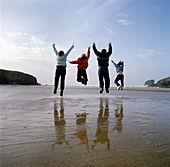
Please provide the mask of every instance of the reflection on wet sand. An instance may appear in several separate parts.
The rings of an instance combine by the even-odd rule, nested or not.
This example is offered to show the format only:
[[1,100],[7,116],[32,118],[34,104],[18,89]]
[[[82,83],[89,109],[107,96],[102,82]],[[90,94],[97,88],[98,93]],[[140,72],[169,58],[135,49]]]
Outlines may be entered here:
[[64,144],[69,145],[68,139],[67,141],[65,138],[65,128],[66,122],[64,116],[64,107],[63,98],[61,98],[60,100],[60,104],[59,106],[61,107],[58,107],[56,101],[54,103],[54,123],[56,131],[56,139],[55,144],[60,144],[58,145]]
[[115,125],[112,130],[111,132],[115,130],[119,133],[121,133],[123,129],[123,123],[122,123],[124,115],[123,114],[123,105],[122,101],[120,101],[116,103],[116,108],[114,109],[115,113]]
[[[109,134],[114,131],[116,131],[119,133],[121,133],[123,129],[123,123],[122,125],[123,115],[123,106],[122,101],[117,101],[114,105],[114,110],[111,111],[115,111],[114,116],[115,114],[114,124],[113,128],[109,130],[109,98],[107,97],[102,97],[100,98],[99,99],[99,108],[97,118],[97,128],[95,132],[95,139],[93,139],[91,144],[88,136],[87,127],[88,123],[87,122],[87,115],[90,114],[86,112],[80,113],[76,112],[76,128],[74,131],[70,132],[74,137],[72,137],[71,136],[70,144],[68,139],[70,138],[68,133],[66,133],[66,122],[64,115],[64,107],[63,98],[61,98],[59,103],[58,104],[55,100],[54,105],[54,123],[56,131],[56,135],[55,144],[53,144],[53,148],[54,148],[56,144],[60,145],[64,144],[70,148],[72,149],[73,145],[71,143],[72,143],[72,139],[77,139],[81,142],[79,143],[85,145],[88,150],[90,146],[92,150],[94,150],[96,146],[100,144],[105,145],[108,150],[110,149],[110,143]],[[73,127],[75,122],[75,121],[73,121],[71,127]],[[110,113],[111,115],[114,113]]]
[[92,149],[94,149],[94,148],[98,143],[105,144],[106,144],[107,149],[111,148],[110,147],[110,140],[108,136],[109,126],[109,120],[108,122],[109,116],[109,107],[108,98],[102,99],[104,98],[100,98],[99,111],[97,121],[97,128],[95,136],[96,138],[93,142]]
[[87,136],[86,121],[88,113],[84,112],[85,113],[80,113],[76,114],[76,120],[77,128],[75,134],[74,132],[74,136],[80,140],[81,142],[81,144],[85,144],[87,149],[89,148],[88,144],[89,144],[88,136]]
[[[108,94],[99,95],[96,88],[68,88],[66,96],[61,97],[51,95],[52,86],[44,86],[4,86],[0,87],[1,91],[0,110],[0,151],[0,166],[7,167],[18,167],[22,166],[26,167],[30,166],[37,167],[110,167],[135,167],[170,167],[170,161],[170,130],[170,92],[150,91],[127,90],[121,92],[113,90]],[[90,114],[84,117],[81,114],[87,111]],[[82,113],[79,115],[74,115],[77,113]]]

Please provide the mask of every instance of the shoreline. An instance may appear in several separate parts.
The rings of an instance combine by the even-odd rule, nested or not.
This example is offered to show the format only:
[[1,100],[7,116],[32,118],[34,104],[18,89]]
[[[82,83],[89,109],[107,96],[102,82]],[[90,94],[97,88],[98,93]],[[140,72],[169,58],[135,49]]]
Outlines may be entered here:
[[[124,87],[123,91],[159,91],[163,92],[161,91],[166,92],[170,92],[170,88],[165,88],[151,87],[137,87],[133,86],[135,87],[131,86],[126,86],[128,87]],[[97,86],[66,86],[66,88],[70,88],[75,89],[79,88],[80,89],[101,89]],[[116,90],[118,89],[114,86],[112,86],[111,85],[110,90]]]
[[[123,90],[124,91],[151,91],[166,92],[170,92],[170,88],[164,88],[154,87],[150,87],[134,86],[125,86]],[[99,86],[95,85],[97,86],[89,85],[85,86],[77,85],[67,85],[66,84],[65,89],[100,89]],[[2,85],[4,84],[0,85],[1,88],[1,86],[4,87],[9,87],[13,86],[18,87],[53,87],[53,85]],[[111,85],[110,90],[116,90],[117,92],[117,88],[116,86],[112,86]],[[121,91],[120,89],[119,91]]]

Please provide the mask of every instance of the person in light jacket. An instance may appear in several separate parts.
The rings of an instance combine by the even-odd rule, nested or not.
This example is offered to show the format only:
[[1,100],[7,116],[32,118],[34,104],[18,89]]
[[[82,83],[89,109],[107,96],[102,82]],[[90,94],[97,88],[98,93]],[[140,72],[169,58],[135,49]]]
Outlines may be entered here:
[[67,57],[73,48],[74,48],[74,44],[71,46],[69,50],[65,53],[62,50],[58,52],[55,47],[55,44],[52,45],[52,46],[56,55],[56,69],[54,83],[54,89],[53,93],[56,94],[57,92],[57,91],[59,80],[60,78],[60,96],[63,96],[63,92],[65,87],[65,82],[66,68],[67,64],[66,66]]
[[[123,90],[124,84],[124,76],[123,72],[124,68],[124,62],[120,60],[118,63],[115,63],[112,59],[111,61],[115,67],[116,68],[117,76],[114,82],[117,86],[117,90]],[[121,83],[121,84],[118,83],[119,79]]]

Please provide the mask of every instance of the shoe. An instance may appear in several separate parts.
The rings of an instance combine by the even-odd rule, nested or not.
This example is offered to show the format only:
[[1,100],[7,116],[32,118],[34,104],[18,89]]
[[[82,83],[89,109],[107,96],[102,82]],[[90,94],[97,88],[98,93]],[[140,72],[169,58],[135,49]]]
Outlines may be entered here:
[[123,90],[123,86],[122,85],[120,89]]
[[82,77],[81,79],[81,83],[85,85],[87,85],[87,81],[85,81]]
[[101,95],[103,92],[103,88],[101,88],[100,93]]
[[109,88],[106,88],[106,93],[109,93]]
[[61,89],[60,94],[60,96],[63,96],[63,91]]
[[119,86],[118,85],[117,90],[120,90],[121,88],[121,86]]
[[57,93],[57,89],[55,87],[53,93],[56,94]]
[[87,85],[87,82],[83,81],[82,84]]

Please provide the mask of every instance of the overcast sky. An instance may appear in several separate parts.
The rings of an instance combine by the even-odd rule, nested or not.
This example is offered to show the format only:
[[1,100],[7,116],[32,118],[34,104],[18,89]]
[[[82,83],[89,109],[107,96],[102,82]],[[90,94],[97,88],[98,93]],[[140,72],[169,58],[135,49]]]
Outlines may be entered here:
[[[125,86],[136,86],[143,85],[146,80],[153,79],[157,82],[160,79],[170,76],[170,0],[0,0],[0,31],[0,68],[3,69],[21,71],[35,76],[40,84],[53,84],[55,69],[55,55],[51,46],[55,42],[57,50],[62,50],[67,51],[74,42],[75,47],[68,57],[68,60],[76,60],[82,53],[86,53],[88,47],[95,42],[98,50],[108,47],[110,41],[113,47],[113,52],[111,56],[109,69],[110,71],[111,85],[115,86],[113,82],[116,76],[116,72],[114,67],[111,62],[111,58],[116,62],[122,59],[125,63]],[[98,85],[98,80],[97,71],[98,69],[96,56],[91,48],[91,56],[89,60],[89,67],[87,71],[89,79],[89,85]],[[66,85],[81,85],[76,82],[77,69],[76,65],[67,63]]]

